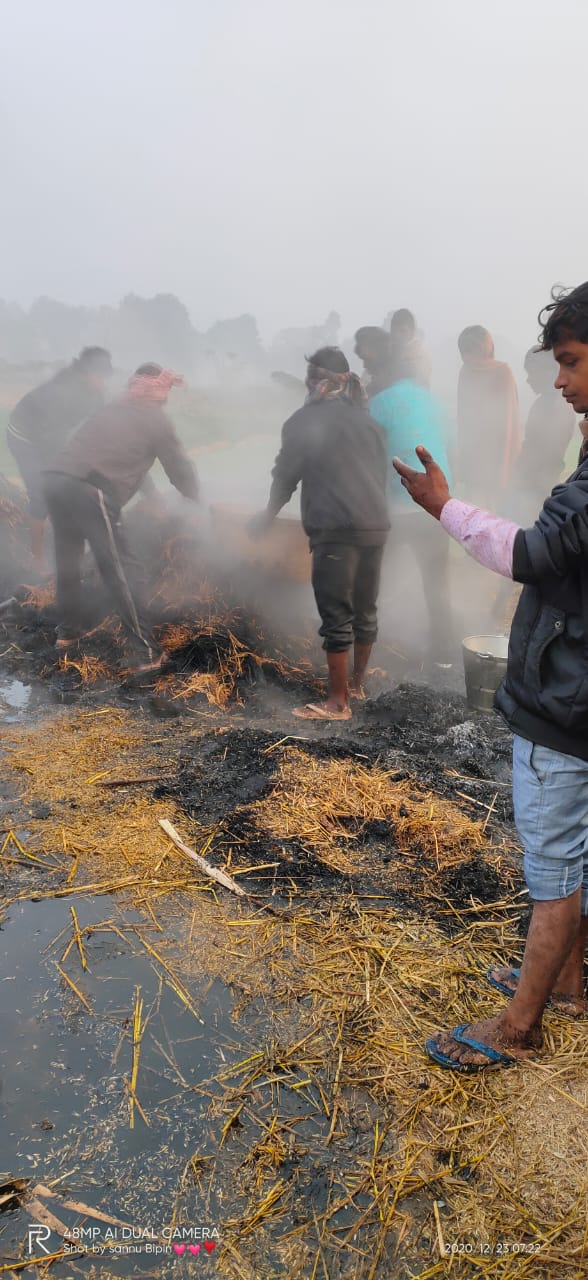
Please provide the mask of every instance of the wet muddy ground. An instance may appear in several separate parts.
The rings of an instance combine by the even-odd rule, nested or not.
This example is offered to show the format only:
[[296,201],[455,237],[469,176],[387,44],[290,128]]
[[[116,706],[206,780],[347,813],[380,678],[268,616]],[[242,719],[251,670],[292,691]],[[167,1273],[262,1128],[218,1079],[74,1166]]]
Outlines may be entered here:
[[[251,1193],[247,1151],[259,1144],[273,1111],[251,1094],[227,1136],[221,1104],[229,1086],[222,1079],[237,1065],[296,1030],[290,1015],[274,1015],[248,984],[214,978],[214,962],[184,977],[194,1007],[188,1010],[142,943],[165,938],[165,958],[184,974],[194,926],[192,910],[158,909],[156,927],[123,894],[81,897],[76,906],[88,967],[76,978],[89,1010],[64,980],[60,958],[71,929],[70,898],[33,901],[46,886],[45,874],[15,862],[3,867],[4,895],[11,900],[1,926],[0,1018],[5,1029],[1,1052],[0,1183],[24,1177],[57,1193],[50,1207],[67,1227],[80,1223],[80,1214],[59,1206],[64,1197],[117,1219],[107,1241],[105,1220],[81,1219],[96,1231],[90,1251],[56,1263],[56,1276],[177,1275],[180,1262],[193,1269],[254,1280],[315,1276],[316,1249],[299,1250],[295,1262],[284,1262],[284,1223],[256,1234],[252,1226],[240,1262],[222,1248]],[[509,737],[495,718],[469,713],[461,693],[406,682],[359,705],[351,725],[299,727],[288,713],[306,690],[259,675],[240,689],[241,699],[223,713],[204,702],[163,715],[151,689],[97,684],[47,699],[47,680],[39,680],[39,654],[46,652],[45,630],[20,619],[20,639],[8,630],[0,697],[7,733],[50,714],[58,734],[68,733],[68,717],[83,708],[88,714],[113,701],[156,728],[161,749],[161,776],[147,786],[145,796],[171,801],[188,822],[215,829],[214,857],[221,865],[230,847],[247,858],[247,889],[278,911],[298,906],[320,914],[329,898],[346,901],[352,915],[357,897],[428,919],[436,917],[436,906],[395,890],[390,873],[396,834],[388,821],[349,827],[349,850],[360,840],[367,862],[361,877],[348,877],[318,866],[301,843],[261,838],[251,809],[273,786],[281,747],[288,743],[317,760],[352,760],[384,769],[398,779],[410,777],[455,801],[470,817],[491,812],[491,822],[510,826]],[[369,1092],[358,1089],[350,1104],[351,1122],[336,1151],[326,1145],[331,1125],[316,1096],[312,1106],[299,1092],[300,1075],[281,1088],[279,1179],[286,1188],[296,1169],[296,1194],[289,1199],[288,1224],[299,1231],[326,1207],[339,1161],[367,1160],[375,1126],[391,1120]],[[499,901],[506,885],[481,856],[446,873],[437,923],[450,934],[457,929],[443,902],[451,900],[461,929],[477,904]],[[370,1231],[355,1235],[361,1253],[343,1263],[326,1250],[328,1276],[418,1275],[418,1257],[399,1258],[393,1231],[375,1272],[370,1271]],[[15,1204],[0,1216],[0,1254],[5,1265],[26,1257],[30,1212]],[[15,830],[24,845],[31,819],[42,826],[43,808],[30,815],[12,782],[3,788],[3,827]],[[128,1086],[132,1070],[132,1020],[139,997],[147,1024],[141,1044],[139,1105],[130,1129]],[[428,1213],[417,1197],[411,1205],[414,1222]],[[352,1227],[354,1214],[342,1208],[338,1225]],[[68,879],[55,875],[52,889],[65,888]],[[204,1230],[217,1248],[204,1252]],[[221,911],[229,919],[236,909],[225,901]],[[353,1210],[370,1200],[362,1192]],[[53,1232],[50,1247],[64,1248]]]
[[[96,929],[86,944],[88,967],[82,987],[92,1015],[64,985],[57,967],[62,949],[55,941],[71,923],[69,908],[63,900],[12,905],[0,935],[3,980],[0,986],[0,1015],[3,1031],[0,1065],[2,1085],[1,1120],[1,1170],[52,1186],[135,1227],[134,1233],[118,1228],[108,1240],[107,1224],[98,1219],[89,1258],[76,1261],[75,1274],[87,1274],[100,1258],[120,1276],[153,1272],[154,1252],[138,1257],[127,1247],[150,1227],[158,1239],[165,1228],[164,1212],[180,1178],[177,1174],[196,1156],[204,1161],[215,1146],[216,1136],[208,1118],[209,1095],[203,1085],[240,1052],[231,1022],[232,995],[221,982],[206,983],[194,993],[198,1003],[198,1019],[182,1007],[128,929],[134,914],[112,900],[85,898],[78,908],[81,930]],[[137,1115],[135,1128],[130,1129],[127,1081],[131,1070],[128,1041],[124,1037],[137,989],[144,1000],[148,1025],[142,1050],[141,1103],[149,1124]],[[32,1214],[16,1209],[0,1217],[0,1254],[5,1261],[18,1258]],[[218,1240],[220,1204],[212,1197],[191,1225],[210,1234],[209,1240]],[[163,1262],[175,1260],[170,1241],[169,1251],[160,1255],[156,1274],[168,1274]],[[121,937],[99,927],[114,914]],[[59,1215],[72,1229],[81,1217],[65,1210]],[[47,1244],[59,1248],[60,1240],[54,1233]],[[61,1264],[59,1275],[68,1274],[67,1264]],[[96,1274],[109,1274],[102,1265]]]

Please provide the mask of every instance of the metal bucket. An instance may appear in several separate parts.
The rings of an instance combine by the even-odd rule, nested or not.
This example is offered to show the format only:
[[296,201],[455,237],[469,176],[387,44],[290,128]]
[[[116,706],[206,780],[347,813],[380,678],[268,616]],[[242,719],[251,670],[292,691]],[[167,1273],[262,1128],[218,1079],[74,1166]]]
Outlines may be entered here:
[[508,636],[478,635],[465,638],[462,646],[467,700],[470,707],[479,711],[487,712],[492,711],[495,693],[506,673],[508,650]]

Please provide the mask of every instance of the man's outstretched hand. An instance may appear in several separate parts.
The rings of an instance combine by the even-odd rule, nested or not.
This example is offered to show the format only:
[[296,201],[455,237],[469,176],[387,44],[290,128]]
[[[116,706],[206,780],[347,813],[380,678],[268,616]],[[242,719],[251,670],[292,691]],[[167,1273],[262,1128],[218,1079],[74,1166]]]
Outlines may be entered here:
[[418,446],[415,451],[425,470],[424,472],[410,467],[397,457],[393,457],[393,466],[401,478],[402,483],[414,501],[435,518],[439,519],[443,508],[451,496],[446,478],[443,472],[427,450],[422,446]]

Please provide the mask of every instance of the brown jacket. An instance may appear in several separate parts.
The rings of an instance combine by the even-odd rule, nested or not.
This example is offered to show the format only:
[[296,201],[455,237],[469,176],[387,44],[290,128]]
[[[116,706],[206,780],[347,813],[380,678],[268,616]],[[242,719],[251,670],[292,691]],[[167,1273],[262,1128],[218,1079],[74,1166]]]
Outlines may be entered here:
[[83,479],[104,490],[120,508],[126,504],[143,484],[148,473],[156,460],[160,462],[172,485],[187,498],[196,500],[198,496],[198,482],[196,472],[179,439],[172,423],[160,405],[147,400],[131,401],[122,398],[112,402],[89,418],[74,434],[55,459],[50,470]]

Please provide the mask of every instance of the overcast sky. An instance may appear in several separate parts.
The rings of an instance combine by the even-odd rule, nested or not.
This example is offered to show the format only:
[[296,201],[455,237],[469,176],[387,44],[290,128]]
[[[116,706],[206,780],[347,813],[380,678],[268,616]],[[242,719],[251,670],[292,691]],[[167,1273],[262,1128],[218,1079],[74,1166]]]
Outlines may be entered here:
[[536,335],[536,314],[555,280],[574,285],[588,276],[586,121],[587,0],[291,0],[20,0],[3,8],[0,92],[1,240],[3,268],[0,295],[27,304],[41,293],[79,304],[114,303],[125,293],[175,292],[188,306],[198,329],[230,314],[253,311],[266,338],[279,326],[318,322],[333,308],[342,312],[345,330],[380,321],[391,306],[410,306],[431,338],[452,333],[467,323],[483,323],[525,343]]

